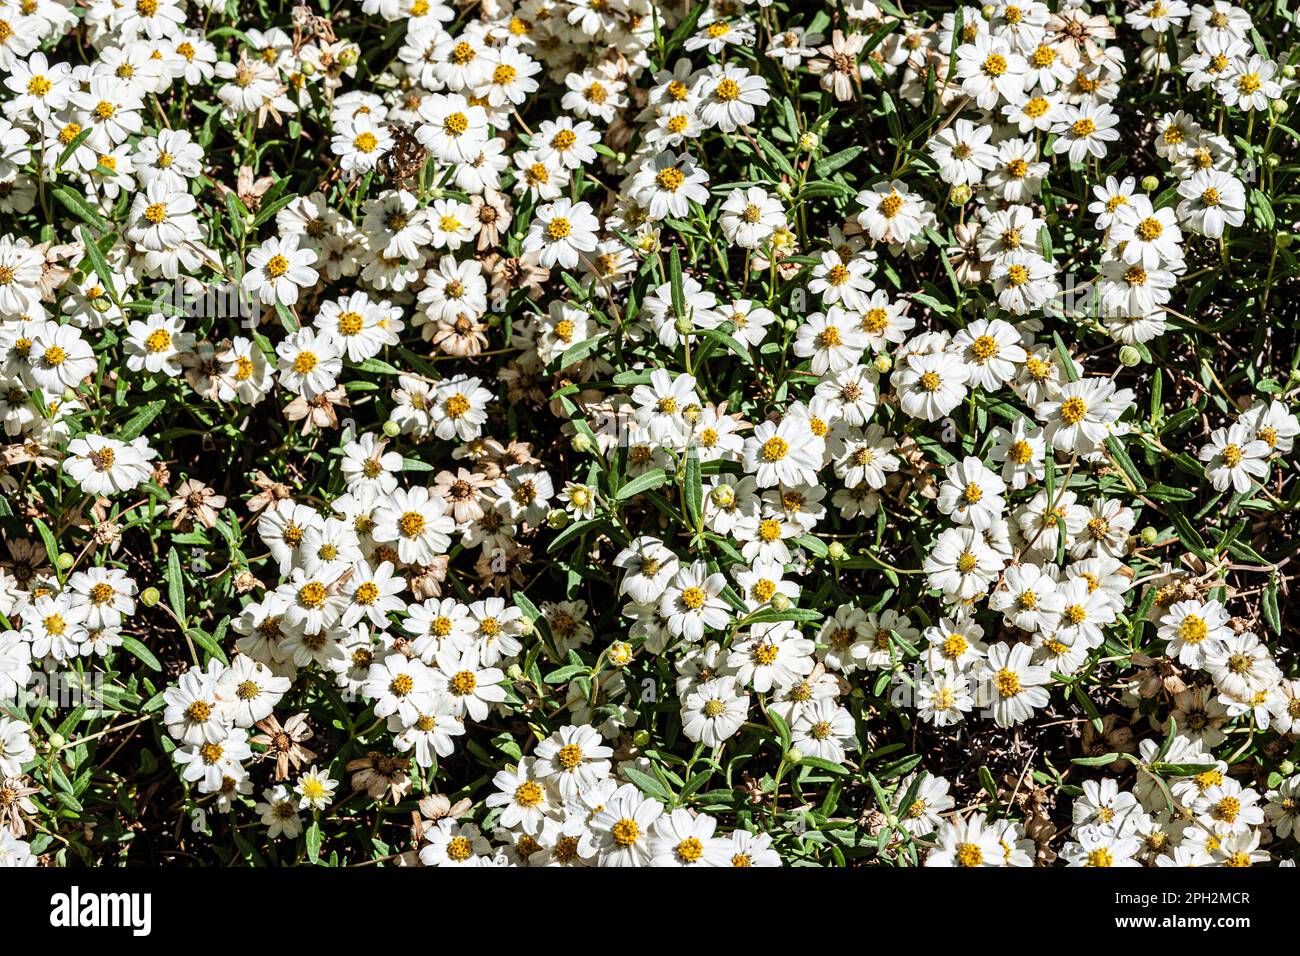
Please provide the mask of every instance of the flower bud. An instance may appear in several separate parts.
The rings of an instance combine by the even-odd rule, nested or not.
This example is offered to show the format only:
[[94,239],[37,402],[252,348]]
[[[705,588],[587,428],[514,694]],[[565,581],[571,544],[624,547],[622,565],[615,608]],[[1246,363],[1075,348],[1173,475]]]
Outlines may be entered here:
[[401,434],[401,426],[395,421],[389,420],[384,423],[382,430],[384,435],[390,438],[395,438]]
[[554,530],[560,530],[567,526],[569,519],[567,512],[557,509],[549,512],[546,517],[546,522],[549,527]]
[[1288,249],[1293,243],[1294,239],[1293,235],[1287,232],[1278,232],[1275,238],[1278,249]]
[[1124,345],[1119,352],[1119,359],[1122,365],[1130,368],[1139,365],[1143,361],[1141,352],[1135,347],[1131,345]]
[[735,493],[733,488],[728,485],[721,485],[714,488],[710,493],[710,500],[716,506],[722,508],[728,508],[735,502]]
[[140,601],[144,606],[149,607],[155,606],[159,603],[161,595],[157,588],[153,587],[146,587],[140,594]]
[[1285,776],[1289,776],[1295,772],[1296,766],[1291,760],[1283,760],[1278,766],[1278,772]]
[[1149,546],[1155,544],[1158,538],[1158,532],[1156,528],[1148,525],[1141,530],[1140,535],[1140,539],[1144,544]]
[[1274,116],[1279,116],[1285,113],[1288,108],[1288,103],[1283,99],[1279,98],[1273,100],[1270,105],[1270,108]]
[[1276,154],[1271,153],[1265,157],[1265,164],[1271,169],[1276,169],[1280,164],[1280,157]]
[[793,199],[793,190],[788,182],[782,181],[776,185],[776,193],[784,200],[788,202]]
[[1291,64],[1287,64],[1283,66],[1282,70],[1283,76],[1289,79],[1293,78],[1298,74],[1295,66]]
[[616,641],[610,645],[608,658],[615,667],[624,667],[631,663],[633,656],[633,649],[631,644],[623,641]]
[[1148,175],[1142,179],[1141,184],[1142,189],[1147,192],[1152,192],[1159,187],[1159,178],[1153,175]]
[[783,593],[778,592],[773,595],[770,601],[771,608],[778,612],[784,612],[790,609],[791,605],[789,597]]
[[819,144],[819,138],[815,133],[809,132],[804,132],[799,139],[799,149],[810,152],[816,149]]
[[783,322],[783,328],[786,333],[794,333],[798,328],[798,322],[793,319],[788,319]]
[[591,452],[594,448],[592,441],[588,435],[584,433],[577,433],[570,439],[570,445],[572,450],[580,454],[585,454]]
[[884,353],[877,355],[873,362],[873,366],[877,372],[884,374],[889,372],[892,368],[893,363],[891,357]]
[[519,664],[515,663],[510,665],[506,671],[506,676],[513,681],[518,681],[524,678],[524,673]]
[[828,557],[833,562],[838,562],[843,560],[846,554],[846,551],[842,543],[838,541],[832,541],[828,546]]
[[677,332],[683,336],[689,335],[692,331],[693,325],[689,317],[685,316],[678,316],[675,321],[674,326]]
[[971,199],[972,195],[972,191],[969,185],[961,184],[951,188],[949,195],[949,202],[953,205],[963,205]]
[[75,557],[71,554],[66,552],[58,553],[57,560],[57,564],[60,569],[65,571],[71,568],[75,562]]
[[802,761],[803,757],[802,753],[797,749],[792,747],[785,755],[785,761],[790,764],[795,765],[799,764]]
[[651,734],[646,730],[642,729],[635,732],[632,739],[635,746],[639,747],[643,747],[647,745],[651,742]]
[[56,732],[50,735],[47,740],[50,750],[55,751],[61,750],[67,742],[65,737],[61,734]]

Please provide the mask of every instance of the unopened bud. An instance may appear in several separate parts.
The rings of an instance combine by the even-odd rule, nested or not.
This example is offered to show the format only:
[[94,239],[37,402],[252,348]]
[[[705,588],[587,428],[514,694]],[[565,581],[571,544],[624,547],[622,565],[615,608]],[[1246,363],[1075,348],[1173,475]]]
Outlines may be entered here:
[[793,199],[793,190],[788,182],[783,181],[777,184],[776,189],[777,194],[784,200],[788,202]]
[[1288,249],[1293,243],[1294,239],[1293,235],[1287,232],[1277,232],[1275,239],[1278,249]]
[[972,191],[969,185],[963,184],[952,187],[950,191],[949,196],[949,202],[953,205],[963,205],[971,199],[972,195]]
[[893,363],[891,357],[884,353],[877,355],[873,362],[873,366],[877,372],[883,374],[889,372],[892,368]]
[[1285,776],[1288,776],[1294,773],[1296,768],[1295,764],[1290,760],[1283,760],[1278,766],[1278,772]]
[[1141,351],[1132,345],[1124,345],[1119,352],[1119,359],[1122,365],[1131,368],[1140,364],[1143,359]]
[[66,552],[58,553],[57,564],[60,569],[65,571],[69,569],[73,566],[75,559],[73,555]]
[[1153,175],[1148,175],[1142,179],[1141,184],[1142,189],[1147,192],[1152,192],[1159,187],[1159,178]]
[[795,765],[799,764],[802,761],[803,757],[802,753],[796,748],[791,748],[785,755],[785,761],[790,764]]
[[846,551],[843,545],[838,541],[832,541],[828,546],[828,557],[833,562],[838,562],[844,559]]
[[382,430],[384,435],[390,438],[395,438],[401,434],[401,426],[395,421],[389,420],[384,423]]
[[1285,113],[1288,108],[1287,102],[1283,99],[1279,98],[1272,101],[1270,105],[1271,111],[1275,116],[1279,116]]
[[1148,525],[1141,530],[1140,535],[1140,539],[1144,544],[1149,546],[1154,544],[1158,538],[1158,532],[1156,528]]
[[793,319],[788,319],[783,322],[783,328],[786,333],[794,333],[798,327],[798,322]]
[[66,739],[62,734],[55,732],[47,738],[48,745],[51,750],[55,751],[59,750],[67,743]]
[[577,433],[571,438],[570,443],[572,450],[580,454],[585,454],[591,452],[594,446],[589,436],[584,433]]
[[685,316],[678,316],[675,321],[674,326],[676,330],[680,335],[684,336],[688,335],[692,331],[693,325],[690,319]]
[[635,732],[632,739],[635,746],[640,747],[644,747],[651,742],[651,734],[646,730],[642,729]]
[[778,612],[784,612],[790,609],[791,605],[791,601],[787,595],[778,591],[772,597],[770,601],[772,609]]
[[153,587],[146,587],[140,594],[140,600],[143,605],[147,607],[151,607],[155,606],[159,603],[161,596],[157,588]]
[[716,506],[722,508],[729,508],[735,502],[735,493],[733,488],[728,485],[721,485],[714,488],[710,493],[710,500]]
[[549,512],[546,517],[546,522],[549,527],[554,530],[560,530],[567,526],[569,519],[567,512],[557,509]]
[[633,661],[633,649],[631,644],[621,641],[617,641],[610,645],[608,658],[615,667],[624,667]]

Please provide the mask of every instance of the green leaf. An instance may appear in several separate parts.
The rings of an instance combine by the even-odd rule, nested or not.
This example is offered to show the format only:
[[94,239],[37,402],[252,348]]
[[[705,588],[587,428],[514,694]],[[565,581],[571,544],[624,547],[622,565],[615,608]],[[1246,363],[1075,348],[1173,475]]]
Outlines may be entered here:
[[81,195],[65,187],[56,187],[53,191],[54,197],[70,212],[78,218],[102,231],[110,229],[110,224],[83,199]]
[[142,435],[147,428],[166,406],[167,402],[163,400],[159,400],[151,402],[135,414],[118,433],[119,440],[129,442]]
[[633,479],[620,487],[616,495],[616,500],[622,501],[641,493],[661,486],[667,481],[667,475],[663,468],[655,468]]
[[168,592],[168,604],[176,615],[182,622],[186,620],[186,603],[183,577],[179,555],[175,547],[170,547],[168,555],[165,576]]
[[161,672],[162,666],[158,660],[142,643],[133,637],[123,636],[122,641],[122,648],[138,659],[155,672]]
[[625,764],[618,769],[620,774],[648,796],[670,805],[675,804],[676,800],[674,796],[659,780]]
[[320,851],[322,843],[322,836],[319,821],[314,820],[306,832],[305,837],[305,841],[308,858],[312,863],[318,863]]
[[703,495],[702,480],[698,450],[693,447],[688,452],[685,469],[684,484],[684,507],[692,527],[698,530],[701,526],[703,514]]

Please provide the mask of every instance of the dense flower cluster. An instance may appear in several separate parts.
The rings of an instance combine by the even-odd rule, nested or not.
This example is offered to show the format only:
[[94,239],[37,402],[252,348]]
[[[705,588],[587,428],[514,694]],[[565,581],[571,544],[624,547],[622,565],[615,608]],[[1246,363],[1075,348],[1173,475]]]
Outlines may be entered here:
[[0,484],[7,553],[0,574],[0,864],[110,860],[568,866],[986,865],[1184,866],[1291,862],[1299,812],[1300,662],[1288,641],[1300,352],[1280,310],[1298,266],[1276,211],[1296,202],[1288,108],[1299,51],[1289,20],[1216,0],[1093,4],[1028,0],[907,15],[888,3],[601,0],[378,0],[258,11],[208,0],[0,0]]

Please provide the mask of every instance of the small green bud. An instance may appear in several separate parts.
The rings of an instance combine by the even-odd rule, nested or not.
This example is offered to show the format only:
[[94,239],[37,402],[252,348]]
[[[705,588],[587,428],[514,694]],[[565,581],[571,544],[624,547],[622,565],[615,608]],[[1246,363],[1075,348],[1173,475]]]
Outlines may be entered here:
[[1281,116],[1288,110],[1288,103],[1283,99],[1279,98],[1271,101],[1270,108],[1274,116]]
[[789,183],[783,181],[777,184],[776,190],[777,194],[784,200],[788,202],[793,199],[793,191]]
[[680,335],[685,336],[689,335],[693,328],[692,321],[686,316],[680,316],[676,318],[674,325],[676,330]]
[[592,451],[594,446],[590,437],[584,433],[577,433],[570,439],[570,445],[572,450],[580,454],[586,454]]
[[783,322],[783,328],[786,333],[794,333],[798,327],[798,322],[793,319],[788,319]]
[[772,609],[778,612],[784,612],[790,609],[791,603],[789,597],[783,593],[778,592],[771,598],[770,602]]
[[155,606],[159,603],[161,596],[157,588],[153,587],[146,587],[140,594],[140,600],[143,605],[147,607],[151,607]]
[[710,493],[710,500],[716,506],[722,508],[728,508],[735,502],[735,493],[733,487],[726,485],[721,485],[714,488]]
[[1141,364],[1143,359],[1140,350],[1131,345],[1124,345],[1119,352],[1119,359],[1122,365],[1131,368]]
[[1280,157],[1276,154],[1271,153],[1265,157],[1265,164],[1271,169],[1276,169],[1280,164]]
[[889,372],[892,368],[892,360],[890,356],[884,353],[880,353],[873,361],[873,366],[877,372],[884,374]]
[[382,428],[384,435],[390,438],[395,438],[401,434],[401,426],[395,421],[390,420],[385,422]]
[[651,734],[646,730],[642,729],[637,731],[633,735],[633,744],[638,747],[643,747],[647,745],[651,742]]
[[1156,190],[1159,186],[1159,178],[1153,175],[1148,175],[1142,179],[1141,184],[1142,189],[1148,193]]
[[1149,546],[1154,544],[1158,538],[1158,532],[1156,528],[1152,526],[1145,526],[1140,533],[1140,538],[1144,544]]
[[1295,764],[1290,760],[1283,760],[1278,766],[1278,772],[1285,776],[1289,776],[1295,772],[1296,768]]
[[515,663],[510,665],[506,671],[506,676],[513,681],[518,681],[524,678],[524,673],[519,664]]
[[56,732],[50,735],[47,740],[49,748],[53,751],[57,751],[63,748],[67,742],[65,737],[61,734]]
[[833,562],[838,562],[843,560],[846,554],[846,551],[842,543],[838,541],[832,541],[828,546],[828,557]]
[[785,755],[785,761],[790,764],[795,765],[801,763],[803,756],[801,752],[797,749],[792,747]]
[[569,522],[569,515],[563,510],[556,509],[549,512],[546,518],[546,522],[549,527],[554,530],[560,530],[567,526]]
[[75,562],[75,558],[71,553],[63,552],[57,556],[57,564],[60,569],[65,571],[71,568]]
[[73,388],[66,388],[62,394],[62,398],[63,402],[70,402],[76,399],[77,394]]
[[1294,237],[1291,233],[1285,232],[1278,232],[1275,238],[1278,249],[1288,249],[1293,243]]
[[1295,77],[1297,73],[1296,67],[1291,64],[1283,65],[1282,72],[1285,77],[1289,79]]
[[961,184],[951,188],[949,196],[949,202],[953,205],[963,205],[971,199],[972,195],[972,191],[969,185]]

